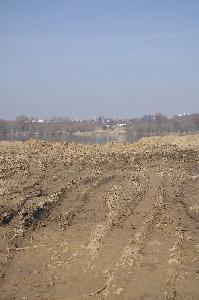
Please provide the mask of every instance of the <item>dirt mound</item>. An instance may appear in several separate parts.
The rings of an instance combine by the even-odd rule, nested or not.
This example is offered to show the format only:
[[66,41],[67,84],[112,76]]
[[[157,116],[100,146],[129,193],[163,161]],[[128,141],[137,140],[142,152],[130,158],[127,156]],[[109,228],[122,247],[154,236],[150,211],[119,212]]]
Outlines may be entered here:
[[61,143],[49,143],[40,141],[16,142],[0,142],[0,300],[23,299],[61,300],[104,299],[148,300],[161,299],[199,299],[199,195],[199,135],[181,137],[175,136],[145,138],[134,144],[114,143],[103,145],[85,145]]

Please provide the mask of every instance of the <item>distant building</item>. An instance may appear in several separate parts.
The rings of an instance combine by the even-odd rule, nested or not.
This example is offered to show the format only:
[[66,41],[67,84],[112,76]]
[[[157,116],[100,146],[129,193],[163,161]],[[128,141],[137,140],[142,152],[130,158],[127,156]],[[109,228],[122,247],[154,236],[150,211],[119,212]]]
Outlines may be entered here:
[[120,123],[122,124],[118,124],[115,126],[120,127],[124,127],[128,124],[124,123]]
[[192,114],[188,113],[182,113],[178,114],[179,117],[190,116]]
[[34,119],[33,118],[32,123],[44,123],[45,121],[41,119],[38,120]]

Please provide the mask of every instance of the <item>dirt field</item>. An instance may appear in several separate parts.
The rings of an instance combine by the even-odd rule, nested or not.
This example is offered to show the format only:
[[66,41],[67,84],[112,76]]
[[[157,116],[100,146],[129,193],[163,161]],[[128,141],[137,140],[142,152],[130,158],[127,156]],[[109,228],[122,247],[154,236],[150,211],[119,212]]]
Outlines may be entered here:
[[199,294],[199,135],[181,137],[174,136],[146,138],[134,144],[80,145],[31,141],[23,143],[18,142],[12,143],[0,142],[0,300],[20,300],[69,300],[102,299],[141,300],[172,299],[199,300]]

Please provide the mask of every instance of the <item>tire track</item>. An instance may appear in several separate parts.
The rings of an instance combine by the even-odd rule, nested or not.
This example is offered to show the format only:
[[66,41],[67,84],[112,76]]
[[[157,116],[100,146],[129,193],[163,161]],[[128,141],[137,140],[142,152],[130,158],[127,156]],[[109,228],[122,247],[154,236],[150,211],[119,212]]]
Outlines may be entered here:
[[[123,271],[128,269],[132,271],[135,266],[138,265],[141,258],[141,252],[143,249],[146,240],[156,224],[158,219],[162,213],[163,209],[164,201],[164,191],[162,187],[162,182],[157,183],[160,179],[156,176],[152,176],[150,184],[151,188],[156,183],[156,188],[155,192],[151,192],[152,188],[149,189],[149,193],[145,195],[145,199],[150,199],[151,203],[151,207],[148,213],[149,217],[145,219],[143,225],[140,225],[135,235],[130,239],[128,243],[123,249],[118,260],[115,264],[114,268],[109,272],[108,278],[105,283],[104,286],[95,292],[90,293],[89,296],[97,296],[102,295],[102,299],[114,294],[121,293],[124,289],[124,287],[117,286],[117,282],[120,277],[121,273],[123,277]],[[130,280],[131,276],[127,276],[126,280]],[[140,219],[139,223],[142,224],[141,217],[139,217]],[[136,208],[139,211],[139,204]],[[119,281],[122,286],[122,279]],[[155,202],[153,201],[155,197]]]

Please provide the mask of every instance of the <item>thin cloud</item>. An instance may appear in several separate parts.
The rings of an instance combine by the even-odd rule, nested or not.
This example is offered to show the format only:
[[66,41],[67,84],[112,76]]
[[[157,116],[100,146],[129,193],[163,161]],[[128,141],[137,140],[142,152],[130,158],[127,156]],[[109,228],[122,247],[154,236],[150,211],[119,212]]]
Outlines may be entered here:
[[150,43],[142,47],[135,50],[134,53],[139,53],[147,49],[152,48],[157,45],[161,44],[164,41],[169,41],[175,38],[182,37],[188,35],[192,33],[197,32],[199,31],[199,26],[192,28],[188,30],[182,32],[176,33],[165,34],[159,35],[158,40],[150,42]]
[[3,42],[11,42],[26,43],[34,45],[46,45],[53,46],[53,45],[57,46],[57,44],[61,43],[61,44],[65,43],[70,44],[77,44],[82,42],[87,43],[91,42],[94,43],[103,43],[114,42],[137,41],[150,41],[147,45],[143,47],[136,50],[135,51],[135,52],[139,52],[149,47],[160,44],[163,40],[169,40],[175,38],[186,36],[195,32],[199,32],[199,26],[184,31],[175,33],[167,33],[159,34],[157,33],[139,35],[125,36],[126,35],[118,36],[113,36],[102,38],[91,38],[93,37],[87,38],[83,37],[74,39],[63,38],[55,39],[50,38],[46,36],[47,37],[33,38],[31,39],[28,37],[21,38],[10,35],[8,36],[0,36],[0,41]]

